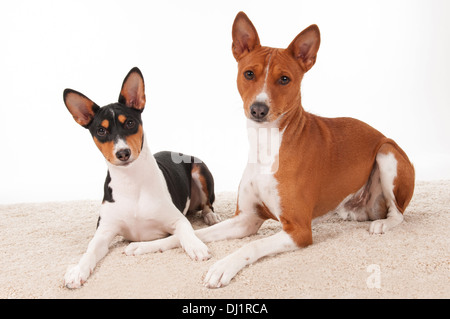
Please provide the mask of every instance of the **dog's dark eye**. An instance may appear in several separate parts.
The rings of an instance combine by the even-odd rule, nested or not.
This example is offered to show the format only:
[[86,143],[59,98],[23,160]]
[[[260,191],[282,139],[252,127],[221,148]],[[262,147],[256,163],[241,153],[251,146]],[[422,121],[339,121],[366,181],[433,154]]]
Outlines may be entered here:
[[100,136],[105,136],[107,134],[107,130],[105,128],[101,127],[100,126],[97,130],[97,135]]
[[279,84],[283,85],[287,85],[290,81],[289,77],[285,76],[283,76],[279,79],[278,83],[279,81]]
[[253,80],[255,76],[253,72],[249,70],[244,72],[244,77],[248,80]]
[[126,121],[125,126],[127,129],[131,129],[135,127],[135,121],[131,119],[130,119]]

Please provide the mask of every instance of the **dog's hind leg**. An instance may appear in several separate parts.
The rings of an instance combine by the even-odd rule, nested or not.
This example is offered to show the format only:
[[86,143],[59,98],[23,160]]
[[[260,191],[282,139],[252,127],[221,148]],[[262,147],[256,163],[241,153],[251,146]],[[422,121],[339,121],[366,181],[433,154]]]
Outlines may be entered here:
[[381,234],[398,225],[403,221],[403,214],[412,197],[414,189],[414,169],[406,155],[394,142],[387,142],[381,146],[376,157],[376,162],[380,172],[380,183],[382,192],[387,210],[387,215],[378,215],[374,209],[369,216],[372,220],[377,219],[370,224],[369,231],[372,234]]
[[220,222],[220,217],[214,212],[213,203],[215,199],[214,186],[214,181],[211,173],[207,167],[204,163],[197,159],[197,161],[192,165],[192,169],[191,173],[192,177],[191,186],[191,201],[190,206],[188,211],[192,211],[201,210],[202,214],[204,220],[207,225],[213,225]]

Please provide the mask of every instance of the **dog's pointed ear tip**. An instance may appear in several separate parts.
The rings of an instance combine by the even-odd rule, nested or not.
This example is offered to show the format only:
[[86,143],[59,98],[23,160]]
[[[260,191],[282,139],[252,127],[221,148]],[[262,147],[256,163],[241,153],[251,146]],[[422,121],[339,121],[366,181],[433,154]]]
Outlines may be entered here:
[[65,90],[64,88],[63,95],[63,100],[66,101],[66,100],[70,94],[74,94],[78,93],[78,92],[72,89],[66,88]]
[[140,76],[143,77],[143,75],[140,69],[136,66],[132,68],[128,73],[128,75],[130,75],[134,73],[136,73]]
[[321,40],[321,36],[319,28],[316,24],[313,24],[306,28],[297,35],[291,43],[289,47],[291,48],[296,47],[299,43],[303,43],[304,41],[308,41],[312,43],[316,43],[316,45],[320,45]]
[[236,16],[234,21],[236,22],[241,21],[250,21],[250,20],[246,13],[242,11],[239,11]]
[[309,26],[305,31],[313,32],[317,34],[320,38],[320,30],[317,24],[313,24]]
[[242,11],[239,11],[236,16],[236,18],[241,17],[247,17],[246,13]]
[[142,73],[138,67],[137,66],[133,67],[130,71],[130,73],[135,72]]
[[122,82],[122,87],[124,86],[126,82],[130,79],[133,79],[140,78],[142,82],[144,82],[144,78],[143,74],[139,68],[137,67],[133,67],[127,74],[124,79],[123,84]]

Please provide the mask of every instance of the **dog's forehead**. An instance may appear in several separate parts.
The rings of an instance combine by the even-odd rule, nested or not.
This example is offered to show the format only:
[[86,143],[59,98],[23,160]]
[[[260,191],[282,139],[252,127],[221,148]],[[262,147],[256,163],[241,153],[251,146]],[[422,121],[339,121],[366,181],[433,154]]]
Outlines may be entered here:
[[116,120],[120,117],[126,116],[125,117],[127,118],[131,116],[136,117],[138,113],[134,110],[122,104],[118,103],[114,103],[102,107],[97,113],[96,116],[99,120],[105,120],[103,119],[112,120]]
[[131,118],[135,120],[140,124],[142,124],[141,116],[139,112],[122,104],[118,103],[114,103],[101,107],[95,114],[94,118],[89,127],[91,134],[95,134],[95,132],[99,127],[103,127],[109,130],[111,130],[113,126],[117,127],[123,125],[126,120]]
[[239,61],[239,66],[242,67],[262,66],[263,68],[269,64],[274,65],[284,65],[292,67],[293,63],[295,60],[292,56],[289,51],[285,49],[266,47],[262,47],[258,49],[251,52]]
[[255,50],[249,53],[245,56],[239,61],[239,66],[248,66],[261,64],[263,65],[267,63],[271,54],[273,49],[268,47],[262,47],[260,48]]

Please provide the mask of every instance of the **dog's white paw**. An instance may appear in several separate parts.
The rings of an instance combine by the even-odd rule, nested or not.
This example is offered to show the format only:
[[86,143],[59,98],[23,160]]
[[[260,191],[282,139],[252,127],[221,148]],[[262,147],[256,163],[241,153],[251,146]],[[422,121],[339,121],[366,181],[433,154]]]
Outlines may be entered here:
[[163,250],[159,247],[155,241],[151,241],[149,242],[135,242],[131,243],[127,246],[125,250],[125,254],[129,256],[134,256],[157,252],[162,252]]
[[388,227],[387,226],[386,219],[381,219],[383,220],[376,220],[371,223],[369,227],[369,233],[372,234],[384,234],[387,230]]
[[241,268],[233,261],[233,257],[234,256],[230,255],[218,261],[212,266],[210,268],[204,279],[204,286],[208,288],[219,288],[227,286],[239,271]]
[[80,266],[79,265],[75,265],[73,266],[69,266],[65,274],[64,279],[64,286],[70,289],[74,289],[79,288],[85,283],[91,272],[89,269],[82,270]]
[[219,216],[215,213],[211,211],[203,216],[203,218],[206,224],[210,226],[220,222],[221,220]]
[[211,256],[209,252],[208,248],[201,240],[194,236],[190,239],[182,244],[182,246],[191,259],[198,261],[202,261],[207,260],[212,257]]

